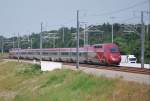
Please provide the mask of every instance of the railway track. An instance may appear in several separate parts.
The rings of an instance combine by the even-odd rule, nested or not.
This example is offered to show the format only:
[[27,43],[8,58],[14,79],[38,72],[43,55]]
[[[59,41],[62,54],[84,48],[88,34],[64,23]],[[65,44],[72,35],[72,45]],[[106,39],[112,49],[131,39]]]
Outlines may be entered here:
[[[81,67],[93,68],[100,69],[110,70],[117,71],[126,72],[140,74],[150,75],[150,69],[142,68],[129,67],[117,66],[103,66],[99,65],[85,64],[80,64]],[[66,65],[76,66],[76,64],[74,63],[63,63]]]
[[[106,66],[95,64],[90,64],[80,63],[81,68],[82,67],[93,68],[99,69],[110,70],[115,71],[126,72],[140,74],[150,75],[150,69],[142,68],[129,67],[121,66]],[[63,62],[64,65],[76,66],[76,63],[69,63]],[[15,59],[6,59],[9,60],[13,60],[18,61]],[[26,59],[22,60],[25,61],[29,62],[29,60],[24,60]],[[30,62],[32,62],[31,60]]]

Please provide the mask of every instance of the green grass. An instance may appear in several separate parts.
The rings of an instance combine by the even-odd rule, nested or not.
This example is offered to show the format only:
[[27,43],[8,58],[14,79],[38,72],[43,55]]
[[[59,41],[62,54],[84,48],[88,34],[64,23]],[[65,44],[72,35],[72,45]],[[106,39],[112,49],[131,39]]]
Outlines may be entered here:
[[97,77],[90,75],[88,75],[80,71],[75,71],[63,69],[61,70],[57,70],[49,72],[42,72],[40,71],[40,67],[37,65],[33,65],[24,63],[10,62],[1,61],[0,64],[0,101],[149,101],[150,99],[150,88],[148,85],[133,83],[135,82],[127,82],[120,79],[111,79],[103,77]]

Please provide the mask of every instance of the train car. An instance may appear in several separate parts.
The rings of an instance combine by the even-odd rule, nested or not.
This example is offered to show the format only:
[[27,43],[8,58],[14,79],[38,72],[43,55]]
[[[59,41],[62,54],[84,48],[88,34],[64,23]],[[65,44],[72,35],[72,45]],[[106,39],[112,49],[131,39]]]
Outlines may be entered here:
[[[104,43],[106,44],[101,44],[89,45],[82,47],[79,48],[79,59],[80,63],[94,63],[112,65],[119,65],[121,58],[119,49],[117,45],[112,43]],[[74,62],[76,62],[76,48],[46,48],[42,49],[14,49],[9,51],[9,57],[12,58],[16,58],[31,59],[35,59],[40,60],[38,59],[42,58],[42,60],[55,61]]]

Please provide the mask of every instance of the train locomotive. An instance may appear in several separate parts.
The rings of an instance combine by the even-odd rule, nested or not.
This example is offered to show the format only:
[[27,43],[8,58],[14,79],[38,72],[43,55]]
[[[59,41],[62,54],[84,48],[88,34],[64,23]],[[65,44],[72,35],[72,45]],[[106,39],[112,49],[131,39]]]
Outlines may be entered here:
[[[87,45],[83,47],[80,47],[79,50],[79,62],[82,63],[95,63],[107,65],[119,65],[121,58],[119,49],[117,45],[112,43],[107,43],[103,44]],[[19,58],[17,57],[24,59],[35,59],[40,60],[38,59],[42,58],[42,60],[53,61],[73,62],[76,62],[76,48],[46,48],[42,49],[13,49],[9,51],[9,58]]]

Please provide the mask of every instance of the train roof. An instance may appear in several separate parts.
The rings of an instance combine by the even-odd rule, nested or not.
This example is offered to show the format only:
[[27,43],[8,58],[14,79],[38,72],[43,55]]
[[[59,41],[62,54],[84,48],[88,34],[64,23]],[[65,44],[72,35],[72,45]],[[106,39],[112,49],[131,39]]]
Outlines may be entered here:
[[[39,50],[48,51],[48,50],[55,51],[59,51],[61,49],[61,51],[69,51],[67,50],[75,51],[76,49],[77,48],[49,48],[35,49],[26,49],[16,48],[9,51],[15,51],[19,50],[24,51],[41,51]],[[84,50],[88,48],[90,50],[92,50],[94,46],[112,46],[116,44],[113,43],[106,43],[102,44],[97,44],[91,45],[87,45],[83,47],[80,47],[79,49],[80,51]]]

